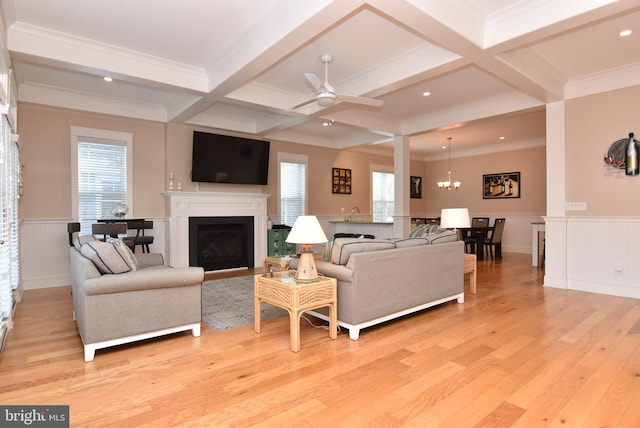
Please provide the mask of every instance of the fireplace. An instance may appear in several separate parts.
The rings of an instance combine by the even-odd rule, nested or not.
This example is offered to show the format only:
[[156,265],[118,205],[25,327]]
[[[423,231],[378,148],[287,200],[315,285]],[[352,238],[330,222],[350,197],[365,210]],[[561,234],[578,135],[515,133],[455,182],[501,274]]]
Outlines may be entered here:
[[195,192],[176,191],[165,193],[167,205],[167,213],[170,219],[169,232],[168,265],[175,267],[185,267],[190,265],[189,254],[190,242],[189,221],[190,217],[223,217],[248,216],[253,218],[253,242],[250,247],[253,252],[253,260],[249,260],[249,267],[262,266],[263,260],[267,253],[267,217],[266,210],[268,194],[243,192]]
[[209,216],[207,217],[189,217],[189,265],[203,267],[205,271],[253,267],[254,261],[254,216],[227,216],[221,217]]

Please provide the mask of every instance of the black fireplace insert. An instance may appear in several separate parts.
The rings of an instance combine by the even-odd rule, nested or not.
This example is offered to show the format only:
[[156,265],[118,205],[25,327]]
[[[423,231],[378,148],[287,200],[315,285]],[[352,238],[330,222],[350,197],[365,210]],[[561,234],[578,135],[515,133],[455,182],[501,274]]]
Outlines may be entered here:
[[205,271],[210,271],[237,268],[253,267],[254,261],[254,216],[232,216],[228,217],[189,217],[189,265],[203,267]]

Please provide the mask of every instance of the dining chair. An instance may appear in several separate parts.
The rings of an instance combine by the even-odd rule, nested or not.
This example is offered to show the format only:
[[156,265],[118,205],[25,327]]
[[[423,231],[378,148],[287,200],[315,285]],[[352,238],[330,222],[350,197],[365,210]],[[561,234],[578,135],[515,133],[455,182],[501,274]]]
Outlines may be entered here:
[[69,222],[71,223],[67,223],[67,227],[69,243],[70,246],[74,246],[73,240],[74,236],[74,233],[76,233],[80,232],[81,228],[81,224],[78,222]]
[[127,230],[127,224],[123,222],[124,223],[98,223],[92,224],[92,235],[97,236],[102,235],[101,241],[106,241],[108,237],[118,238],[118,235],[122,235],[126,234]]
[[129,220],[127,223],[129,229],[136,230],[136,236],[127,236],[123,238],[123,241],[131,248],[134,253],[137,246],[141,246],[143,253],[150,253],[149,245],[154,242],[154,236],[145,235],[145,230],[152,230],[154,226],[153,221],[147,220]]
[[[472,234],[481,234],[480,239],[483,239],[487,237],[487,232],[481,230],[475,231],[471,229],[467,230],[465,238],[464,236],[465,248],[465,252],[475,253],[475,246],[478,241],[479,236],[472,236]],[[471,221],[471,228],[476,228],[485,227],[485,228],[489,226],[489,217],[473,217]]]
[[506,219],[504,218],[496,218],[494,222],[493,230],[491,232],[491,237],[485,238],[483,246],[484,246],[484,250],[489,252],[491,259],[494,259],[494,246],[495,248],[495,258],[502,258],[501,249],[501,242]]

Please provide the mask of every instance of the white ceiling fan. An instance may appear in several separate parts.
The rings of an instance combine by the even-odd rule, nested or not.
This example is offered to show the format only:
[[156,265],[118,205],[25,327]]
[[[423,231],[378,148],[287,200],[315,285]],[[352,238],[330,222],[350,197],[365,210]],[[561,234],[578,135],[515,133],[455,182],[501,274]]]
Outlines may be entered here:
[[332,59],[331,54],[324,54],[319,57],[325,67],[324,82],[321,82],[315,74],[309,73],[304,74],[307,81],[316,92],[315,97],[305,101],[291,108],[294,110],[317,101],[320,107],[331,107],[337,103],[344,102],[378,107],[382,105],[384,101],[369,98],[342,94],[337,94],[334,88],[328,83],[328,66]]

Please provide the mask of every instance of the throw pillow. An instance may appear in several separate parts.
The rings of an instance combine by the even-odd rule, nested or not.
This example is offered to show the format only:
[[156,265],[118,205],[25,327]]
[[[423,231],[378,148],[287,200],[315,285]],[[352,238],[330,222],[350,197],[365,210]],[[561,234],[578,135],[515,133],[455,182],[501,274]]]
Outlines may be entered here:
[[422,236],[425,232],[426,228],[430,225],[424,224],[419,224],[410,231],[409,237],[413,238],[414,237],[418,237]]
[[129,267],[131,271],[136,271],[140,268],[137,260],[130,248],[123,240],[115,238],[110,238],[106,241],[113,245],[116,250],[123,258]]
[[93,262],[99,271],[104,274],[113,274],[129,272],[131,269],[121,254],[116,249],[113,244],[106,242],[96,240],[85,243],[81,248],[81,253]]
[[83,244],[88,242],[96,240],[96,238],[92,235],[79,235],[74,239],[73,244],[74,242],[74,246],[79,252]]

